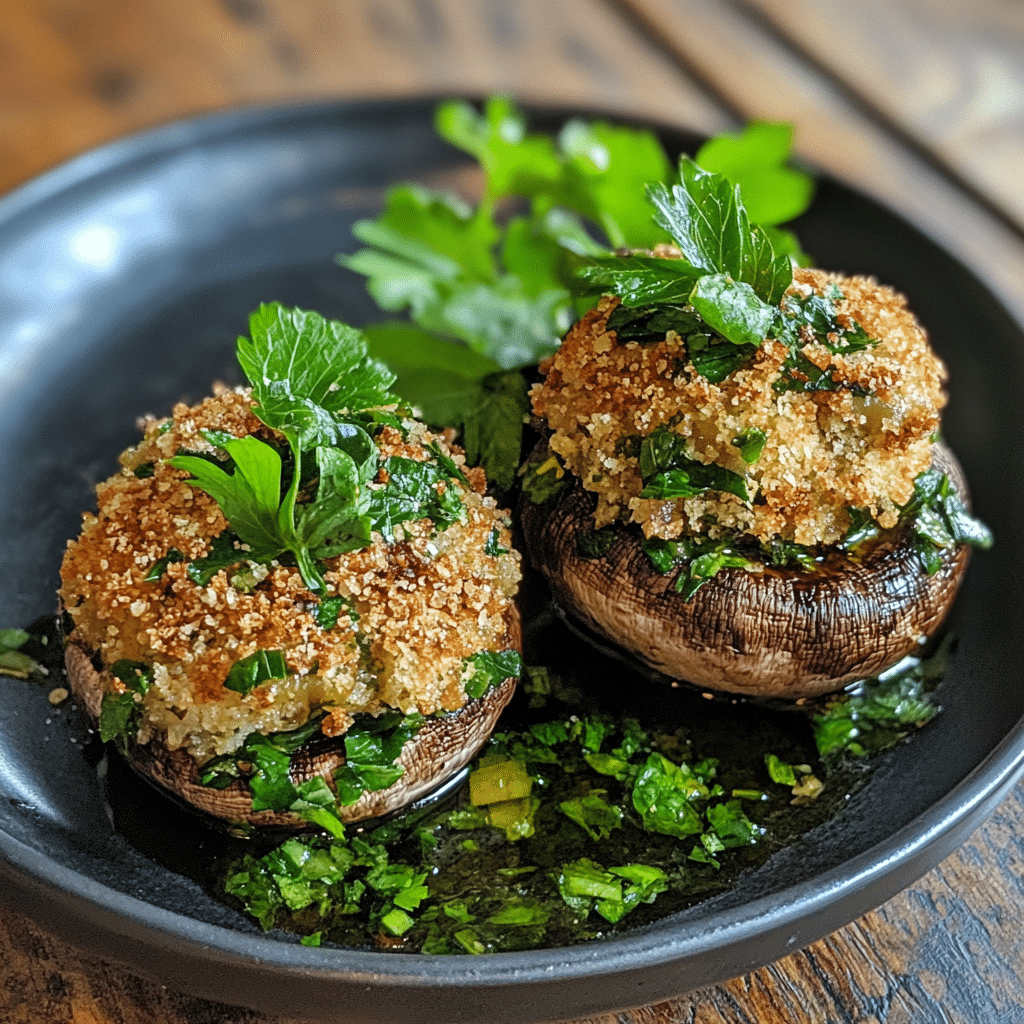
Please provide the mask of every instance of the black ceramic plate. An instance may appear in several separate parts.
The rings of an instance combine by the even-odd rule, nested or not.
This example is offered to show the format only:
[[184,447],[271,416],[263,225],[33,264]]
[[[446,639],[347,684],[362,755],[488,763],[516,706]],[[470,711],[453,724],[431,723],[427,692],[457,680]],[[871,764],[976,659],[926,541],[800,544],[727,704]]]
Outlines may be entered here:
[[[83,754],[84,728],[72,708],[52,709],[39,685],[4,679],[0,721],[0,875],[5,898],[88,951],[191,993],[292,1016],[353,1021],[553,1019],[646,1003],[749,971],[837,928],[909,885],[960,843],[1012,785],[1023,765],[1024,637],[1024,478],[1017,466],[1024,379],[1022,328],[964,268],[902,220],[846,188],[823,181],[813,208],[797,227],[806,248],[827,268],[871,273],[907,292],[952,372],[946,435],[968,471],[979,513],[995,530],[997,550],[976,555],[952,619],[961,647],[941,693],[946,713],[887,757],[838,820],[776,856],[726,895],[621,938],[571,948],[485,957],[392,955],[309,948],[262,933],[179,873],[139,852],[160,843],[159,802],[134,836],[113,829],[93,759]],[[235,379],[233,347],[250,309],[272,298],[361,324],[377,316],[358,279],[335,266],[333,254],[354,248],[348,227],[355,218],[377,211],[387,184],[413,177],[441,184],[466,167],[465,159],[435,139],[429,101],[291,107],[232,113],[174,126],[107,146],[43,176],[0,201],[0,626],[24,625],[52,611],[61,551],[92,501],[91,488],[135,435],[134,418],[144,412],[166,413],[176,399],[201,397],[213,378]],[[669,150],[692,150],[693,137],[666,130]],[[561,117],[548,112],[537,123],[554,127]]]

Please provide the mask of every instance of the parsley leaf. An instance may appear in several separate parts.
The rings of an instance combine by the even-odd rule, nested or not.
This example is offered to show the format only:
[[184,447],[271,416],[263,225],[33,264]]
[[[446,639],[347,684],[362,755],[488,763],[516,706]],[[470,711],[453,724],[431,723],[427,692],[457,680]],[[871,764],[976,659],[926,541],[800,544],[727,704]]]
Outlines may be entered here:
[[594,259],[580,269],[577,276],[598,290],[604,290],[620,297],[626,306],[640,306],[654,304],[687,304],[695,286],[703,272],[682,260],[634,254]]
[[557,495],[570,482],[560,458],[554,452],[548,452],[546,457],[528,460],[520,470],[522,492],[533,504],[541,504]]
[[760,458],[767,440],[767,434],[763,429],[756,427],[749,427],[731,440],[732,445],[740,450],[742,460],[749,465],[756,463]]
[[523,671],[522,658],[516,650],[507,650],[502,652],[486,651],[480,652],[465,659],[465,669],[463,677],[465,694],[471,698],[479,698],[488,690],[499,685],[507,678],[519,678]]
[[388,788],[404,774],[404,768],[396,763],[406,742],[416,734],[423,725],[424,717],[416,712],[405,715],[390,711],[375,718],[371,716],[358,716],[355,723],[344,734],[346,757],[345,763],[335,771],[334,777],[337,788],[338,802],[344,805],[354,804],[366,790],[375,791]]
[[[237,359],[253,386],[256,414],[269,426],[285,435],[292,456],[291,477],[286,483],[281,452],[252,435],[242,438],[211,434],[207,437],[230,457],[233,473],[208,458],[185,454],[172,458],[169,465],[192,474],[194,485],[213,496],[228,519],[232,535],[248,548],[245,557],[264,563],[290,551],[308,588],[317,593],[324,588],[316,561],[365,546],[370,542],[369,484],[378,472],[379,454],[373,438],[357,419],[395,401],[388,389],[395,377],[382,363],[368,356],[366,338],[357,330],[314,313],[270,303],[263,305],[250,316],[251,338],[238,338]],[[240,559],[227,550],[211,550],[211,557],[193,564],[189,574],[198,582]],[[316,493],[310,501],[298,502],[299,488],[304,485],[303,456],[312,452],[316,465]]]
[[761,300],[751,285],[741,281],[735,281],[726,274],[705,275],[698,280],[690,296],[690,303],[707,325],[727,340],[741,346],[759,346],[770,331],[776,320],[776,310]]
[[668,887],[668,877],[661,869],[641,864],[630,864],[606,869],[586,857],[562,866],[556,879],[559,892],[566,903],[575,910],[586,913],[593,909],[612,924],[618,921],[639,904],[653,902],[656,896]]
[[677,765],[658,753],[651,753],[633,784],[632,803],[641,816],[645,827],[652,831],[680,837],[702,833],[704,826],[700,812],[694,806],[694,801],[707,799],[710,790],[684,765]]
[[652,209],[643,192],[647,182],[669,180],[672,168],[662,146],[653,134],[600,122],[590,123],[575,118],[563,125],[558,137],[560,148],[569,158],[565,175],[567,183],[564,195],[566,204],[600,225],[611,246],[650,247],[664,240],[664,236],[652,219]]
[[725,176],[703,170],[692,160],[684,156],[680,162],[681,183],[668,189],[661,183],[650,186],[649,195],[657,209],[656,222],[668,231],[679,248],[685,261],[704,274],[724,274],[736,281],[751,285],[759,299],[770,305],[777,305],[792,279],[792,264],[787,256],[776,256],[768,239],[758,228],[752,228],[737,187],[730,184]]
[[250,547],[250,557],[257,561],[268,561],[289,548],[289,539],[282,531],[281,508],[281,488],[282,462],[280,454],[271,446],[253,436],[223,442],[222,446],[234,461],[235,471],[231,475],[211,461],[197,456],[179,455],[169,460],[170,466],[191,473],[196,485],[217,501],[234,531],[242,541]]
[[246,695],[259,685],[268,681],[287,678],[289,671],[282,651],[269,651],[260,649],[233,664],[222,685],[227,689]]
[[914,533],[915,550],[925,571],[931,576],[940,569],[942,563],[938,551],[964,543],[985,550],[993,544],[992,532],[982,523],[970,514],[946,475],[932,468],[919,474],[914,483],[914,495],[901,511],[901,517],[909,522]]
[[367,508],[368,521],[373,530],[379,531],[389,544],[395,539],[395,527],[404,522],[429,518],[439,531],[464,517],[464,506],[459,491],[447,482],[453,478],[451,472],[437,460],[420,461],[398,456],[392,456],[384,460],[382,465],[388,479],[386,485],[370,492]]
[[510,488],[514,480],[522,446],[523,425],[529,411],[528,386],[522,374],[515,372],[486,375],[481,381],[472,401],[463,410],[463,442],[468,463],[482,465],[490,480],[505,489]]
[[142,711],[140,700],[152,683],[153,669],[144,663],[121,658],[111,666],[110,673],[125,686],[123,690],[107,690],[102,697],[99,719],[99,731],[102,742],[113,741],[123,753],[127,752],[128,743],[134,739],[140,726]]
[[[396,368],[398,393],[421,409],[428,422],[460,428],[472,456],[502,488],[512,484],[520,433],[510,392],[526,390],[524,381],[511,386],[511,376],[555,351],[561,336],[603,289],[621,296],[627,305],[663,303],[687,305],[700,276],[726,274],[737,285],[750,286],[757,300],[774,305],[791,280],[790,253],[800,251],[793,238],[771,226],[800,212],[811,198],[810,178],[785,166],[792,134],[788,126],[758,123],[737,141],[705,149],[712,167],[703,171],[690,161],[681,163],[682,184],[654,133],[576,118],[566,123],[556,138],[530,132],[522,112],[506,97],[491,97],[481,111],[463,100],[440,104],[434,121],[441,137],[475,157],[484,172],[483,193],[475,207],[454,196],[406,183],[390,190],[383,213],[352,228],[363,249],[337,257],[339,264],[365,277],[368,291],[385,311],[408,313],[414,323],[401,330],[392,324],[368,330],[374,352]],[[704,356],[692,355],[697,371],[719,381],[749,357],[748,345],[767,314],[730,284],[729,308],[715,320],[739,353],[703,343]],[[684,261],[639,254],[613,257],[609,247],[651,248],[669,240],[667,233],[683,236]],[[747,190],[767,230],[752,228],[731,182]],[[500,429],[480,426],[483,406],[500,404]],[[510,391],[488,387],[484,379],[502,370],[509,376]],[[452,343],[468,348],[466,365],[454,365]],[[497,216],[503,203],[513,197],[521,201],[512,216]],[[707,220],[696,208],[707,197],[719,208]],[[601,237],[592,236],[586,225],[597,225]],[[662,181],[647,195],[643,185]]]
[[226,530],[212,539],[207,555],[189,563],[187,567],[188,576],[198,586],[206,586],[217,572],[235,565],[249,558],[249,552],[239,548],[241,541],[233,532]]
[[621,826],[622,810],[617,805],[609,803],[606,799],[606,790],[592,789],[586,795],[560,802],[559,807],[564,814],[583,828],[592,839],[597,840],[607,838],[613,829]]
[[[288,435],[299,433],[308,448],[308,436],[315,434],[315,426],[323,421],[319,409],[335,415],[393,403],[389,388],[395,377],[385,365],[368,357],[363,333],[338,321],[327,320],[316,312],[285,308],[277,302],[264,304],[251,314],[249,323],[251,338],[238,337],[237,359],[253,387],[257,415],[268,425]],[[317,433],[317,444],[330,443]]]
[[877,678],[862,680],[855,688],[835,697],[816,713],[812,720],[816,745],[822,757],[836,756],[847,752],[857,758],[886,748],[934,718],[941,709],[934,692],[946,672],[954,641],[949,633],[932,655],[924,659],[905,659]]
[[639,469],[645,485],[640,497],[666,500],[696,496],[708,490],[721,490],[735,495],[745,501],[749,500],[744,479],[738,474],[715,464],[705,464],[687,455],[687,439],[668,428],[661,425],[641,441]]
[[813,182],[809,176],[787,165],[792,148],[793,128],[790,124],[753,120],[740,133],[726,133],[711,139],[700,147],[695,156],[696,163],[707,171],[720,173],[740,188],[741,198],[751,220],[762,226],[773,226],[791,220],[806,210],[812,198]]

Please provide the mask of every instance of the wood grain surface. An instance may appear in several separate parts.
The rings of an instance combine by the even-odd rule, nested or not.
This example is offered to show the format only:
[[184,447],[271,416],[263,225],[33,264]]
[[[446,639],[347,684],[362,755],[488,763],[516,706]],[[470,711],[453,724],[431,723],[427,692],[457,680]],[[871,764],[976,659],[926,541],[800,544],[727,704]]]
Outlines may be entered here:
[[[1024,319],[1024,119],[1024,5],[1018,0],[862,0],[447,0],[6,0],[0,6],[0,191],[98,143],[174,118],[233,105],[323,97],[506,92],[528,99],[637,113],[710,133],[755,115],[795,121],[801,154],[902,211],[984,277],[1012,310]],[[907,891],[824,940],[748,976],[658,1005],[593,1019],[601,1024],[1012,1024],[1024,1020],[1024,790],[1019,786],[963,848]],[[287,1020],[194,998],[101,962],[71,948],[17,912],[0,913],[0,1024],[294,1024]]]
[[959,182],[977,195],[983,196],[1020,226],[1024,226],[1024,6],[1021,2],[938,3],[933,0],[858,0],[856,22],[871,30],[849,32],[849,5],[808,0],[749,0],[748,7],[758,12],[796,50],[813,63],[869,115],[897,131],[906,142],[955,172]]

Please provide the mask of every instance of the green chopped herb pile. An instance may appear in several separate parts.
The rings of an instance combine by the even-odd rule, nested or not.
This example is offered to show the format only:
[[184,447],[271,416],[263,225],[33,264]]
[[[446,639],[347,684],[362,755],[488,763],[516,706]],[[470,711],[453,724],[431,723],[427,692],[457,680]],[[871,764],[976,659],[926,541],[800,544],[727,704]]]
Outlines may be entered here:
[[314,942],[443,954],[476,954],[576,943],[648,922],[723,891],[776,850],[833,816],[864,780],[866,757],[905,736],[938,711],[932,695],[948,652],[942,650],[933,659],[907,664],[898,672],[804,713],[707,702],[689,691],[673,692],[671,703],[660,704],[653,689],[633,695],[638,705],[658,704],[646,726],[630,714],[609,714],[593,707],[622,697],[593,684],[596,653],[560,673],[532,667],[520,701],[471,767],[468,781],[457,796],[381,824],[370,822],[332,836],[303,836],[229,861],[220,878],[225,891],[265,928],[286,928]]

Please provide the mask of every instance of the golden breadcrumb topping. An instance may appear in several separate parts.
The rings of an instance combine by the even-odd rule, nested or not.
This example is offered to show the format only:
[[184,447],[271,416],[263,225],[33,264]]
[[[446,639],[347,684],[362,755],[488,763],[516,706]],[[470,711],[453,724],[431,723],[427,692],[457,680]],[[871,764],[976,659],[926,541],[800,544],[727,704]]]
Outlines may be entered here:
[[[143,442],[122,455],[123,470],[97,486],[97,513],[85,515],[81,537],[70,543],[61,568],[61,598],[83,643],[98,653],[105,668],[124,658],[154,665],[154,680],[144,698],[140,743],[161,732],[169,748],[187,747],[199,760],[235,749],[251,731],[267,733],[299,727],[321,707],[330,711],[323,728],[334,735],[345,731],[355,713],[397,709],[428,714],[465,705],[464,659],[482,651],[508,648],[507,621],[520,576],[517,552],[511,551],[508,516],[484,493],[483,473],[466,469],[471,487],[450,479],[443,485],[458,488],[465,509],[461,520],[438,532],[430,520],[403,523],[404,538],[389,545],[376,533],[370,547],[326,560],[327,595],[346,599],[335,627],[326,630],[316,622],[317,601],[294,566],[248,562],[217,572],[204,587],[191,581],[187,563],[209,554],[211,541],[228,527],[216,500],[188,483],[188,475],[163,461],[183,450],[216,454],[200,433],[205,429],[275,437],[254,415],[249,391],[222,389],[196,406],[177,405],[169,420],[146,419]],[[376,438],[382,457],[397,455],[423,462],[431,457],[423,445],[434,442],[462,468],[463,454],[419,423],[407,421],[408,434],[386,426]],[[245,696],[222,685],[233,664],[259,650],[283,652],[290,676],[262,684]],[[154,582],[145,578],[174,548],[183,558],[168,562]],[[108,688],[119,686],[106,672]]]
[[[930,465],[932,441],[944,401],[945,370],[902,296],[870,279],[797,268],[791,292],[805,296],[837,284],[845,297],[836,303],[841,324],[852,318],[879,344],[860,351],[834,354],[810,339],[801,352],[820,369],[827,369],[842,384],[836,390],[778,391],[774,387],[789,351],[780,341],[765,340],[751,361],[716,384],[699,374],[688,357],[685,340],[670,330],[661,341],[617,343],[616,332],[606,325],[619,300],[608,296],[576,324],[546,368],[546,380],[531,390],[534,413],[548,421],[551,448],[597,497],[596,527],[620,520],[639,523],[647,536],[671,539],[684,534],[747,534],[764,543],[778,538],[806,545],[838,543],[850,526],[849,507],[865,509],[884,527],[895,526],[899,507],[912,497],[914,478]],[[640,497],[643,486],[637,459],[621,441],[649,436],[660,426],[687,438],[689,456],[705,464],[716,464],[743,476],[752,502],[722,491],[709,491],[697,497],[662,500]],[[755,464],[747,466],[734,440],[754,428],[767,438]]]

